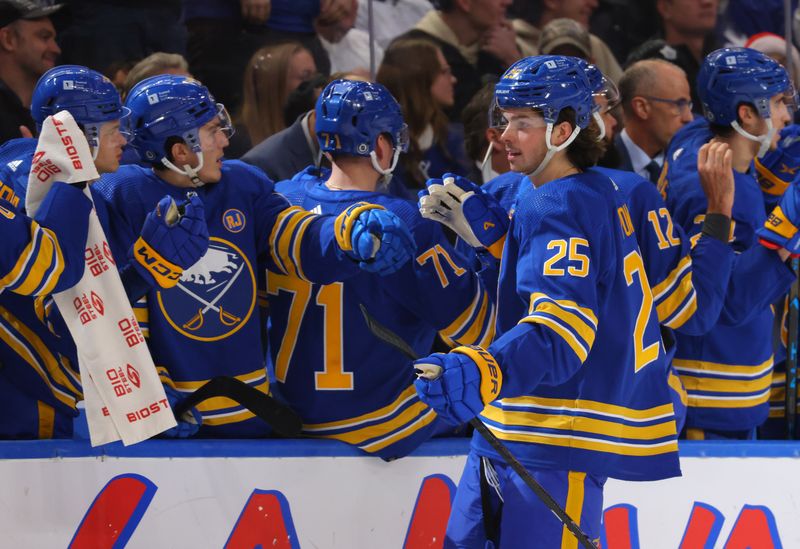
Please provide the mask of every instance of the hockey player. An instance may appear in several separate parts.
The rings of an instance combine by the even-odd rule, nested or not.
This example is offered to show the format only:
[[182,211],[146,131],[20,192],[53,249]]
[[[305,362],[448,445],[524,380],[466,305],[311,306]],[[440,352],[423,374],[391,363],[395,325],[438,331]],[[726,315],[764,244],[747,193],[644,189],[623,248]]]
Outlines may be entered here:
[[320,178],[306,173],[276,186],[292,204],[324,214],[338,215],[359,201],[380,204],[405,221],[416,243],[417,257],[389,277],[364,272],[345,281],[321,286],[271,271],[268,275],[271,326],[270,345],[280,392],[304,419],[304,435],[340,439],[370,454],[389,459],[404,456],[439,429],[446,428],[431,409],[420,402],[413,388],[414,376],[405,357],[370,335],[359,308],[361,304],[375,317],[402,336],[421,355],[428,354],[437,332],[448,342],[485,345],[491,340],[495,317],[493,299],[444,236],[438,224],[422,219],[412,204],[382,192],[400,153],[406,149],[407,131],[398,103],[383,85],[337,79],[327,86],[318,100],[316,110],[316,133],[322,150],[330,157],[333,171]]
[[[265,366],[263,323],[254,312],[260,273],[264,265],[285,278],[327,284],[345,280],[363,271],[390,273],[413,254],[413,243],[402,221],[381,206],[358,202],[343,210],[336,218],[317,216],[287,203],[261,171],[238,161],[221,161],[232,130],[226,111],[199,82],[188,78],[164,75],[146,79],[133,88],[126,99],[135,133],[133,143],[142,157],[152,164],[152,170],[137,166],[122,166],[115,174],[104,177],[97,187],[112,213],[112,236],[127,247],[139,232],[147,214],[164,193],[178,199],[189,191],[197,193],[204,203],[210,238],[208,253],[196,265],[185,271],[172,288],[153,289],[139,305],[140,315],[148,329],[148,345],[165,384],[185,395],[217,375],[234,376],[267,394],[269,387]],[[243,408],[225,397],[201,403],[202,436],[264,436],[269,428]]]
[[[419,396],[444,418],[458,423],[479,416],[593,539],[599,537],[603,486],[607,477],[629,480],[655,480],[679,475],[676,427],[665,374],[665,357],[652,297],[625,199],[608,176],[588,171],[603,150],[593,112],[592,86],[580,65],[572,58],[541,55],[514,63],[496,86],[495,98],[508,124],[503,135],[512,169],[528,175],[533,185],[521,192],[507,233],[495,230],[502,220],[491,210],[481,219],[468,201],[469,236],[490,249],[505,238],[498,291],[497,338],[488,348],[461,347],[417,361]],[[447,541],[458,547],[484,547],[487,541],[509,547],[575,547],[575,539],[484,441],[476,437],[460,481],[447,530]]]
[[[784,261],[789,253],[783,248],[792,234],[783,228],[800,224],[797,210],[790,204],[776,208],[767,223],[762,195],[752,171],[753,160],[775,147],[780,132],[791,119],[785,101],[793,101],[793,91],[786,71],[777,63],[761,53],[745,48],[720,49],[708,55],[698,75],[697,84],[705,117],[688,125],[676,134],[667,157],[666,176],[663,180],[668,207],[675,221],[694,239],[700,233],[706,208],[706,199],[702,192],[694,166],[704,143],[726,143],[732,152],[732,171],[735,183],[735,196],[730,242],[737,254],[719,321],[710,332],[701,337],[677,333],[677,350],[673,364],[688,392],[687,438],[754,438],[756,427],[766,419],[773,362],[772,333],[773,314],[771,307],[788,289],[794,277]],[[759,237],[777,250],[758,245]],[[793,200],[793,193],[787,193],[783,200]]]
[[[44,295],[34,298],[5,292],[0,297],[0,359],[4,367],[0,373],[0,402],[14,412],[1,414],[0,438],[58,438],[71,436],[73,416],[77,415],[76,402],[82,398],[75,346],[51,299]],[[32,115],[40,130],[47,117],[63,110],[68,111],[83,129],[93,154],[96,169],[100,174],[115,171],[125,142],[126,111],[113,84],[101,74],[81,66],[65,65],[49,70],[38,82],[33,94]],[[202,203],[187,204],[187,217],[174,227],[167,227],[163,216],[152,215],[142,235],[149,245],[171,261],[187,267],[198,259],[207,245],[207,236],[203,237]],[[38,140],[30,138],[11,140],[0,149],[0,192],[20,216],[24,210],[27,182]],[[127,249],[84,250],[87,229],[83,227],[79,261],[82,267],[85,260],[93,268],[113,268],[115,260],[124,265]],[[156,282],[154,275],[146,266],[139,264],[120,273],[128,291],[139,292]],[[64,208],[61,214],[72,215],[80,221],[81,206],[60,201]],[[95,200],[96,210],[102,225],[108,228],[108,217],[102,202]],[[46,294],[66,288],[57,287],[41,293]]]

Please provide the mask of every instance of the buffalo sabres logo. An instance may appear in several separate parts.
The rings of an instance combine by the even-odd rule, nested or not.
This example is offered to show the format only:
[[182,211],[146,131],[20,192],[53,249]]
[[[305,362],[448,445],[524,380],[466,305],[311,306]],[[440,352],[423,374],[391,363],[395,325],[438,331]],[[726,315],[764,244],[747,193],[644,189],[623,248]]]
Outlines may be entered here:
[[174,288],[158,292],[158,302],[162,313],[175,330],[192,339],[203,341],[214,341],[230,336],[246,324],[254,309],[256,298],[256,282],[252,267],[247,257],[233,244],[218,237],[211,237],[208,251],[195,265],[184,271],[179,282]]
[[229,231],[233,233],[241,232],[244,228],[246,223],[246,219],[243,213],[237,209],[227,209],[222,217],[223,226]]

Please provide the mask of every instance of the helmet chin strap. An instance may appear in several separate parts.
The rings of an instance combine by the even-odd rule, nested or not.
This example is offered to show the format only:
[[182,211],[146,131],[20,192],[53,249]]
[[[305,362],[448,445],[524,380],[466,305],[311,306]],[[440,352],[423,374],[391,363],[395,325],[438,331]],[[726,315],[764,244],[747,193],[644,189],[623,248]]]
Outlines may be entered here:
[[204,165],[204,158],[201,152],[199,155],[199,162],[197,166],[193,168],[188,164],[184,164],[183,169],[179,168],[173,163],[166,158],[162,158],[161,162],[169,169],[179,174],[189,177],[194,187],[200,187],[205,184],[199,177],[199,173],[202,169]]
[[766,118],[767,128],[767,133],[759,136],[754,135],[744,130],[737,121],[733,121],[731,125],[737,133],[750,140],[760,143],[760,147],[756,157],[762,158],[768,151],[772,143],[773,138],[777,131],[774,127],[770,118]]
[[555,154],[569,146],[575,139],[581,130],[579,129],[581,128],[576,125],[568,138],[561,145],[557,146],[552,145],[551,140],[553,127],[553,123],[548,123],[547,126],[545,135],[546,145],[548,150],[539,166],[534,171],[527,174],[531,178],[536,176],[544,170]]
[[600,134],[597,140],[599,142],[603,140],[606,134],[606,128],[602,116],[599,111],[593,112],[593,116],[600,130]]
[[389,168],[385,169],[381,168],[374,150],[370,152],[370,158],[372,166],[382,176],[379,182],[379,185],[384,187],[388,185],[391,179],[392,174],[398,162],[401,149],[396,147],[394,148],[392,161]]

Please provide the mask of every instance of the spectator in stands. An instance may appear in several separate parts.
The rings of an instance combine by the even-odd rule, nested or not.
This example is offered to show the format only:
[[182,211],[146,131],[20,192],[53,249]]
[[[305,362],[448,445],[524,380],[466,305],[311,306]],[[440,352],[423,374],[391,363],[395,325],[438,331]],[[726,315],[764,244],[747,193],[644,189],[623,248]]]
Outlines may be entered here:
[[[588,54],[584,57],[597,65],[605,76],[616,82],[621,75],[622,69],[608,46],[598,37],[588,32],[589,19],[597,4],[597,0],[530,0],[527,7],[516,12],[518,16],[513,22],[514,29],[527,49],[540,51],[540,41],[548,43],[565,33],[573,39],[588,43]],[[544,29],[553,22],[562,19],[569,19],[579,24],[574,26],[559,21],[546,38],[542,37]],[[586,35],[578,37],[582,31]]]
[[400,104],[409,132],[409,147],[407,152],[401,156],[394,175],[410,189],[424,189],[427,179],[439,177],[448,172],[466,175],[470,169],[463,146],[463,129],[458,125],[451,125],[443,109],[453,107],[456,80],[441,50],[431,41],[420,39],[405,39],[393,42],[387,50],[382,64],[377,75],[377,80],[387,88]]
[[191,72],[211,90],[215,97],[233,112],[238,112],[241,102],[241,80],[246,66],[253,53],[263,45],[267,31],[266,24],[271,8],[271,0],[182,0],[184,17],[188,31],[187,54]]
[[121,95],[124,100],[130,90],[139,82],[147,78],[160,74],[168,74],[190,76],[188,62],[182,55],[163,52],[156,52],[138,62],[131,68],[127,74]]
[[[315,26],[321,42],[329,55],[331,66],[331,72],[341,72],[362,71],[366,76],[370,72],[370,55],[369,36],[367,32],[354,27],[359,7],[357,0],[348,0],[344,14],[339,20],[328,22],[318,21]],[[383,48],[375,43],[375,67],[379,66],[383,57]]]
[[538,48],[541,54],[564,55],[569,55],[582,58],[598,66],[600,70],[615,82],[622,76],[622,70],[617,61],[607,48],[580,23],[571,18],[558,18],[552,20],[542,27],[539,37]]
[[76,64],[86,66],[107,74],[109,66],[124,61],[137,61],[154,52],[161,51],[184,54],[186,50],[187,30],[181,18],[182,8],[180,0],[69,0],[70,12],[69,23],[59,33],[59,42],[63,51],[62,62],[66,64]]
[[482,85],[485,77],[495,78],[500,76],[508,66],[521,57],[514,31],[504,16],[511,0],[484,0],[469,2],[462,0],[435,0],[436,9],[427,13],[413,29],[398,38],[422,38],[433,40],[441,49],[458,82],[455,91],[454,106],[446,111],[452,120],[458,119],[463,108]]
[[657,183],[664,161],[664,154],[671,138],[682,127],[692,121],[692,105],[689,85],[684,71],[674,64],[658,59],[641,60],[627,68],[619,82],[624,128],[613,141],[621,162],[616,168],[632,171]]
[[246,139],[236,146],[238,151],[225,151],[228,158],[237,158],[251,147],[285,128],[283,112],[289,94],[316,73],[316,66],[310,52],[298,43],[288,43],[280,45],[261,48],[252,57],[245,71],[243,82],[243,102],[237,130]]
[[[432,9],[432,3],[428,0],[373,0],[373,31],[376,44],[384,51],[392,40],[406,32],[419,22],[422,17]],[[369,34],[368,13],[368,4],[370,0],[358,0],[359,7],[355,27]]]
[[[294,103],[293,109],[297,109],[304,101],[306,106],[302,115],[296,118],[292,124],[262,141],[256,145],[240,158],[240,159],[261,169],[274,181],[288,180],[308,166],[321,164],[322,159],[315,131],[316,114],[314,109],[316,101],[326,82],[320,82],[316,76],[301,84],[290,97],[290,103]],[[350,74],[340,75],[336,74],[336,78],[351,80],[364,79],[356,75]]]
[[718,0],[657,0],[657,7],[662,23],[661,32],[631,52],[626,65],[630,65],[641,59],[658,58],[672,62],[684,70],[691,89],[694,112],[702,113],[699,98],[694,84],[701,64],[706,55],[718,47],[714,32],[718,14]]
[[485,183],[510,170],[505,146],[501,140],[502,130],[495,127],[489,127],[487,115],[494,99],[494,83],[488,83],[473,97],[462,112],[462,122],[464,126],[464,142],[467,155],[471,163],[468,179],[479,185]]
[[62,8],[61,4],[46,7],[42,7],[23,0],[2,0],[0,4],[0,114],[0,144],[17,137],[30,137],[35,130],[35,125],[29,110],[33,91],[38,80],[46,71],[55,66],[60,50],[55,40],[56,33],[49,16]]

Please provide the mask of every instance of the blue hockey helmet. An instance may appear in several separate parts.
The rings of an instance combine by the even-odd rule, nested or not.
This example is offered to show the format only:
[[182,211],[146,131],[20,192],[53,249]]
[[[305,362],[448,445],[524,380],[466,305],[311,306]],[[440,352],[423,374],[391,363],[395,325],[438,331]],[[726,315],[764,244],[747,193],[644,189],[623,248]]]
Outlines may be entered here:
[[501,110],[520,108],[528,108],[540,110],[544,119],[549,124],[555,124],[562,110],[569,107],[575,111],[577,128],[586,128],[590,122],[593,113],[598,109],[593,100],[593,88],[586,71],[577,58],[572,57],[546,55],[525,58],[513,64],[502,76],[495,88],[495,106]]
[[737,120],[737,111],[740,104],[745,103],[754,106],[760,116],[765,119],[770,119],[770,98],[783,92],[793,96],[793,89],[786,70],[776,61],[761,52],[747,48],[723,48],[710,53],[705,59],[697,77],[697,89],[705,117],[712,123],[720,125],[730,125]]
[[362,156],[369,156],[375,145],[377,137],[381,134],[389,134],[394,148],[406,151],[408,144],[408,133],[399,104],[387,89],[381,84],[358,81],[336,80],[325,87],[316,104],[316,133],[322,150],[326,152]]
[[[128,94],[125,104],[131,111],[131,126],[133,133],[133,145],[138,151],[143,159],[152,164],[162,163],[173,169],[167,157],[167,140],[172,137],[179,137],[196,153],[201,152],[199,129],[217,116],[222,124],[222,129],[229,138],[233,133],[233,127],[228,114],[223,105],[215,101],[209,90],[198,81],[186,76],[166,75],[158,75],[146,79],[138,83]],[[178,168],[178,173],[185,173]]]
[[99,144],[99,130],[103,123],[117,120],[121,120],[121,131],[125,134],[128,110],[123,107],[118,91],[108,78],[89,68],[77,65],[62,65],[51,69],[41,76],[33,92],[31,104],[31,114],[39,129],[47,117],[64,110],[68,111],[79,125],[83,128],[90,146],[97,148]]

